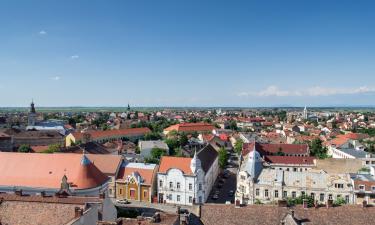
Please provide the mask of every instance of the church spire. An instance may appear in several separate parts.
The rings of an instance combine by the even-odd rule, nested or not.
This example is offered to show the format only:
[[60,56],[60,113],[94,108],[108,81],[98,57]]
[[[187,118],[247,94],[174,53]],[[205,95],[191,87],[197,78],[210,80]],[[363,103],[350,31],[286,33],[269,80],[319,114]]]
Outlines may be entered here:
[[33,98],[30,106],[30,112],[32,113],[36,113],[35,106],[33,100]]
[[191,161],[190,167],[191,171],[195,174],[200,168],[201,170],[201,162],[197,155],[196,149],[194,155],[194,156]]

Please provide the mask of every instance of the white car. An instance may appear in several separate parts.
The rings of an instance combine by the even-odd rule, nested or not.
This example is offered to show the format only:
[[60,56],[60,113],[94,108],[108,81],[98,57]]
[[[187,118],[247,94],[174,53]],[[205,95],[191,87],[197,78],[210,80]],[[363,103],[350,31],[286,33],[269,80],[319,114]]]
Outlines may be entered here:
[[117,200],[115,201],[119,204],[129,204],[130,202],[126,199],[119,199],[121,200]]

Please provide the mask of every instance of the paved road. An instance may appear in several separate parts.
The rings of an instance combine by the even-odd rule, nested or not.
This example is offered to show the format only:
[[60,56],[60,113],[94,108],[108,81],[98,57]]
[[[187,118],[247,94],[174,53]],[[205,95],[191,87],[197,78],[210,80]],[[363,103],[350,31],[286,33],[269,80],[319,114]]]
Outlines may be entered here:
[[[215,185],[213,188],[207,201],[207,203],[214,203],[223,204],[227,202],[228,201],[232,202],[233,205],[234,201],[234,196],[229,197],[229,193],[231,190],[235,192],[236,190],[236,182],[237,176],[236,178],[238,167],[238,157],[235,153],[231,153],[230,158],[235,157],[236,159],[237,160],[233,160],[232,164],[235,164],[235,166],[231,166],[225,170],[229,170],[229,176],[227,179],[223,179],[224,183],[222,188],[218,188],[217,185],[219,183],[220,177],[216,180]],[[212,197],[215,193],[217,191],[219,192],[218,196],[220,197],[216,200],[212,199]]]

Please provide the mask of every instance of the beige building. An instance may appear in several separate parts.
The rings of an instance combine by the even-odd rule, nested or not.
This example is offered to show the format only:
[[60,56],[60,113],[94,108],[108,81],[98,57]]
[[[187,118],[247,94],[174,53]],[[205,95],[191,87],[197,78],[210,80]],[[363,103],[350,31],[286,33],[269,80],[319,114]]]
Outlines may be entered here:
[[270,167],[266,168],[263,167],[263,161],[258,152],[254,149],[245,157],[240,166],[240,170],[238,174],[237,181],[236,202],[243,204],[253,204],[257,202],[268,203],[276,202],[279,200],[290,198],[296,198],[302,195],[307,195],[313,197],[315,201],[322,203],[332,200],[336,200],[342,198],[348,203],[354,203],[353,191],[349,174],[329,174],[322,170],[287,171]]

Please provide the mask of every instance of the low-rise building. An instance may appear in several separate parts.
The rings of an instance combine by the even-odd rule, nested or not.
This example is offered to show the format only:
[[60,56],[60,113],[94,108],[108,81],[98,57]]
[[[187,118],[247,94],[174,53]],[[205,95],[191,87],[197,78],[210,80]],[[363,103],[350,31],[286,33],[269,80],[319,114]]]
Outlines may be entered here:
[[123,164],[117,177],[116,182],[117,189],[116,190],[116,199],[125,199],[146,202],[152,202],[154,197],[156,196],[156,177],[158,166],[155,164],[133,163],[123,163]]
[[353,188],[354,190],[355,199],[355,203],[359,204],[363,204],[364,200],[366,203],[371,205],[375,205],[375,169],[374,167],[370,167],[370,173],[366,174],[361,174],[359,173],[355,174],[351,174]]
[[[23,193],[30,194],[37,194],[42,192],[48,194],[53,195],[57,193],[64,193],[69,195],[86,196],[96,196],[102,192],[106,192],[110,178],[106,175],[98,168],[100,164],[99,160],[89,159],[88,155],[72,154],[54,154],[32,153],[18,153],[0,152],[0,169],[1,173],[0,180],[0,192],[12,192],[22,190]],[[94,164],[92,160],[96,161]]]
[[0,224],[10,224],[14,225],[35,224],[64,225],[89,225],[98,224],[98,222],[103,221],[108,223],[117,221],[117,211],[114,205],[110,199],[102,194],[100,197],[88,197],[66,196],[62,197],[43,195],[25,195],[20,192],[13,194],[0,193]]
[[165,203],[185,205],[191,205],[194,203],[202,204],[206,201],[217,177],[219,172],[218,159],[218,153],[212,146],[208,145],[194,154],[193,158],[170,157],[166,156],[162,157],[157,178],[158,192],[158,203]]
[[179,124],[176,124],[171,126],[164,129],[163,133],[166,135],[168,135],[168,133],[172,131],[190,133],[196,132],[203,133],[212,133],[215,128],[213,125],[206,123],[183,123]]
[[127,129],[112,130],[100,131],[93,131],[77,132],[71,133],[65,137],[65,145],[68,147],[72,145],[73,143],[75,144],[78,142],[83,142],[85,143],[91,141],[102,143],[109,141],[114,141],[130,139],[134,140],[137,139],[141,138],[146,134],[151,132],[152,131],[148,128],[131,128]]
[[289,198],[296,198],[302,195],[309,195],[317,201],[323,203],[329,200],[336,200],[342,198],[348,203],[353,203],[353,195],[351,182],[349,174],[329,174],[324,171],[314,170],[290,171],[268,167],[269,168],[263,168],[263,160],[255,147],[252,151],[245,156],[241,164],[237,178],[237,189],[235,197],[238,204],[254,204],[257,202],[270,203]]
[[138,146],[140,151],[140,155],[145,158],[147,158],[151,157],[151,152],[153,148],[161,149],[165,151],[165,155],[169,155],[169,149],[168,145],[164,142],[160,140],[156,141],[139,141]]

